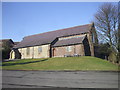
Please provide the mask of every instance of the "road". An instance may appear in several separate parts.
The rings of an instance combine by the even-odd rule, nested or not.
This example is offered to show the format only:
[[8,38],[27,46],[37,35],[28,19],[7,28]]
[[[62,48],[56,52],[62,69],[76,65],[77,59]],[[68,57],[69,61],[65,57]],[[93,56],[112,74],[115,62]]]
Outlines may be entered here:
[[2,74],[2,82],[3,88],[40,88],[53,87],[57,87],[74,88],[118,88],[118,72],[106,72],[84,71],[65,71],[67,72],[61,71],[29,71],[10,71],[5,70]]

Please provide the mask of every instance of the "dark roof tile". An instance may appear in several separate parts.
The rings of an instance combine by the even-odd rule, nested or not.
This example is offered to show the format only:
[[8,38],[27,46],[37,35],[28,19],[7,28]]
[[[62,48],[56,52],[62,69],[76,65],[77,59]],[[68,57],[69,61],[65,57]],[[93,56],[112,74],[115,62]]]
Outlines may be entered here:
[[32,46],[46,44],[51,43],[55,38],[64,36],[77,34],[89,32],[91,25],[92,24],[86,24],[88,25],[77,26],[69,28],[59,30],[47,32],[39,34],[28,36],[24,37],[22,41],[15,46],[14,48],[19,48],[28,46]]
[[82,43],[82,42],[84,39],[86,35],[82,35],[81,37],[68,39],[60,40],[56,42],[53,46],[54,47],[58,46],[62,46],[71,45],[78,44]]

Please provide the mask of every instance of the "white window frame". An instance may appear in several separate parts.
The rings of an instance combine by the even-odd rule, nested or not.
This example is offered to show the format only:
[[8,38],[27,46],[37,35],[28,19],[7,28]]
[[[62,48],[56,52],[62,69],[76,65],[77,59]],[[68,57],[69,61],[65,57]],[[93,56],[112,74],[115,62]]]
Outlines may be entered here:
[[72,50],[72,46],[67,46],[66,49],[67,52],[71,52]]
[[42,51],[42,47],[40,45],[38,48],[38,53],[39,55]]

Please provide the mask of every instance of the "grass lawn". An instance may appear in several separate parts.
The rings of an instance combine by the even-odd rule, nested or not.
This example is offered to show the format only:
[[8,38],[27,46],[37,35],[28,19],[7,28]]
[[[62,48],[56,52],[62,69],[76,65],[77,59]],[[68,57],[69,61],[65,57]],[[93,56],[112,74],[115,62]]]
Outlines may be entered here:
[[110,71],[108,70],[112,71],[116,71],[118,70],[118,66],[111,63],[105,60],[99,58],[87,56],[83,56],[79,57],[74,57],[54,58],[38,59],[32,59],[20,60],[7,62],[3,62],[2,64],[2,66],[3,64],[2,69],[13,70],[97,70]]

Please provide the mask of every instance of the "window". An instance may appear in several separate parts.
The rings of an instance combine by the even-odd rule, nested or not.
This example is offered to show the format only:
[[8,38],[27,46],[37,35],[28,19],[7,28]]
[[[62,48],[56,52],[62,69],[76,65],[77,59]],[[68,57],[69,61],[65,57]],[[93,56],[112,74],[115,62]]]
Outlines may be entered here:
[[38,47],[38,53],[40,54],[42,51],[42,47]]
[[95,37],[93,32],[92,35],[92,42],[95,43]]
[[67,52],[71,52],[72,50],[72,46],[67,46],[66,49]]
[[30,50],[29,46],[26,50],[26,54],[29,55],[30,54]]

